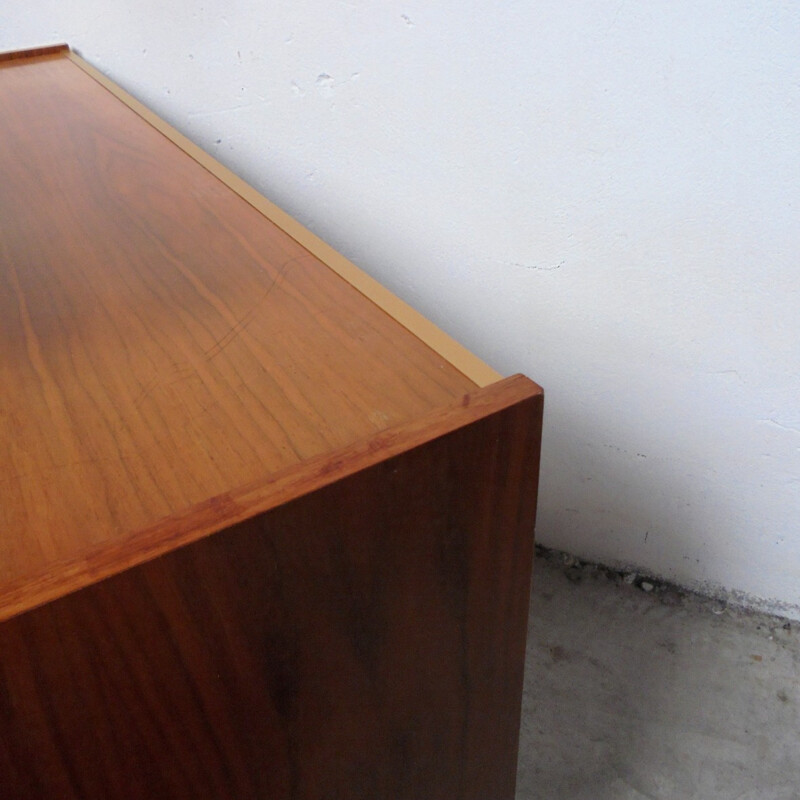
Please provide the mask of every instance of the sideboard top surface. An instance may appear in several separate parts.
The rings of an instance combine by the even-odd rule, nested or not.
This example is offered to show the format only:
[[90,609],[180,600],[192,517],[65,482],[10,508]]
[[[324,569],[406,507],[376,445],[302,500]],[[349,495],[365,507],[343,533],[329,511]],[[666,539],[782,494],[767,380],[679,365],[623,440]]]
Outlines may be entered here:
[[264,481],[447,406],[476,389],[476,383],[404,327],[73,62],[66,50],[0,61],[0,388],[0,612],[3,591],[62,564],[255,482]]

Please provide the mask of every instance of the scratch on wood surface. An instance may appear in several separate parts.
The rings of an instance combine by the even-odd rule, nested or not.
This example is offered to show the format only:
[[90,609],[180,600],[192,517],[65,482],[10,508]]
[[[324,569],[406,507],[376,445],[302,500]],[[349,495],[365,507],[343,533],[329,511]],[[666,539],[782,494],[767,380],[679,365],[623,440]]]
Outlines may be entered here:
[[241,333],[245,330],[269,296],[283,280],[289,268],[300,260],[296,257],[287,261],[281,268],[277,276],[269,287],[247,312],[237,319],[228,332],[219,339],[212,347],[205,351],[204,355],[207,360],[211,360],[216,356]]
[[[217,310],[231,321],[230,328],[207,349],[202,353],[202,361],[206,362],[214,359],[239,336],[243,333],[275,289],[282,283],[291,267],[300,262],[302,257],[294,257],[285,262],[270,285],[250,308],[241,315],[234,315],[223,308],[217,297],[214,301],[209,297],[210,293],[204,286],[200,292]],[[198,373],[198,366],[183,360],[166,371],[159,371],[143,385],[141,392],[133,404],[138,410],[146,400],[159,388],[165,384],[172,384],[189,378]]]

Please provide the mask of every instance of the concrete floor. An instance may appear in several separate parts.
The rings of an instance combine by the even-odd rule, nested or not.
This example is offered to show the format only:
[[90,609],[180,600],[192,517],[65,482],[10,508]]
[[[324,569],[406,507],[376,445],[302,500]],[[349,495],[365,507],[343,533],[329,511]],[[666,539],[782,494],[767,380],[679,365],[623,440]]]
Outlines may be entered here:
[[535,564],[521,734],[517,800],[798,800],[800,796],[800,623],[726,608],[722,604],[637,578],[629,585],[621,575],[566,560],[558,554],[540,554]]

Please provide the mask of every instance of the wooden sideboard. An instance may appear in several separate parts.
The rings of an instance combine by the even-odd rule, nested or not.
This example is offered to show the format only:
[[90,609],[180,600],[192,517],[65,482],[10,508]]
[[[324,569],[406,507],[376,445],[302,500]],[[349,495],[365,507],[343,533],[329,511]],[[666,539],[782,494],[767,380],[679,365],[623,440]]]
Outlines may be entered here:
[[542,416],[542,390],[522,375],[503,379],[62,45],[0,55],[0,797],[25,800],[369,798],[373,800],[511,800],[514,789]]

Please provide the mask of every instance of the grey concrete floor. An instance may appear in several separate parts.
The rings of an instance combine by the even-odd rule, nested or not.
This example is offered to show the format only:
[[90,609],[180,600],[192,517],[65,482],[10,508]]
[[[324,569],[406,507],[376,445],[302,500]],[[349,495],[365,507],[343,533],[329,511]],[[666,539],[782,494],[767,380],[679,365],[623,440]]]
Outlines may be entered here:
[[726,607],[720,603],[656,584],[625,583],[620,575],[578,563],[569,564],[558,554],[540,554],[535,563],[521,729],[517,800],[800,800],[800,624]]

